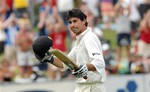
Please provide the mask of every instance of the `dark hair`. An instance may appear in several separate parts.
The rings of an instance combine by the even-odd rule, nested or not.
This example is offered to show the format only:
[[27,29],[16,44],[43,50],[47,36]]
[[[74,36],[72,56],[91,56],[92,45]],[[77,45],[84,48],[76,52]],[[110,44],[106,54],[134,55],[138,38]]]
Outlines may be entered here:
[[[67,12],[66,19],[69,20],[71,18],[75,18],[73,17],[78,18],[82,21],[87,19],[87,16],[79,9],[75,8],[75,9],[70,10]],[[85,24],[87,27],[88,23],[88,22],[86,22]]]

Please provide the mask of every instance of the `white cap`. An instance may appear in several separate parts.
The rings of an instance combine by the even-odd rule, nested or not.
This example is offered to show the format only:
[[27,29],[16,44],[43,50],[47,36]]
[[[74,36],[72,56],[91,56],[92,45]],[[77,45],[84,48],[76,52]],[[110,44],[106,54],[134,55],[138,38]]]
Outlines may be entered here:
[[110,46],[106,43],[102,45],[102,50],[105,51],[110,49]]

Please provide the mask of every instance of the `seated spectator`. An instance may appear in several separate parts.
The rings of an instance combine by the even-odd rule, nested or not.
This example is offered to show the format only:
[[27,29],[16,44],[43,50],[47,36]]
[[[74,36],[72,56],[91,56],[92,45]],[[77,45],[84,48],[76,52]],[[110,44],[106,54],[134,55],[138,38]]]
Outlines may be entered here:
[[109,44],[105,43],[106,44],[102,44],[102,47],[104,58],[106,65],[106,70],[108,75],[111,74],[112,74],[116,73],[116,69],[115,65],[112,64],[116,61],[115,60],[114,57],[111,51]]
[[131,62],[130,65],[130,73],[133,74],[141,73],[145,73],[145,68],[144,67],[143,60],[142,56],[138,55],[132,55],[132,59],[130,60],[133,60],[129,62]]
[[3,59],[2,62],[2,71],[3,81],[6,82],[12,82],[15,75],[13,69],[12,71],[11,66],[10,62],[9,62],[5,59]]

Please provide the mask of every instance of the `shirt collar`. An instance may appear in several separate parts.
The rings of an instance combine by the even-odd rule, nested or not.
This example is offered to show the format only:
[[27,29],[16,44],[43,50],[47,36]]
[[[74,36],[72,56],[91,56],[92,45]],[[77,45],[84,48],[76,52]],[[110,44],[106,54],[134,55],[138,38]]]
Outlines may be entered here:
[[77,36],[76,37],[77,40],[82,38],[86,33],[92,30],[92,28],[91,27],[87,27],[87,29],[79,35]]

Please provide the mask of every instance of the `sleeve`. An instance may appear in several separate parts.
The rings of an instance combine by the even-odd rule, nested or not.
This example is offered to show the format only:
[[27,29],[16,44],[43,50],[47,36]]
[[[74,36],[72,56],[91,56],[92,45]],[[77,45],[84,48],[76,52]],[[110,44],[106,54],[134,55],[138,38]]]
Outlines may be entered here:
[[87,50],[87,52],[89,56],[89,58],[91,62],[91,64],[93,64],[98,72],[98,73],[102,74],[105,70],[105,64],[102,52],[100,40],[97,38],[92,37],[92,39],[90,39],[87,41],[86,42],[85,46]]

